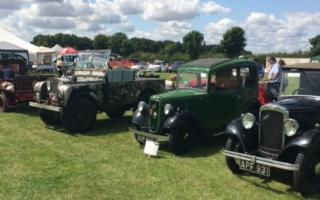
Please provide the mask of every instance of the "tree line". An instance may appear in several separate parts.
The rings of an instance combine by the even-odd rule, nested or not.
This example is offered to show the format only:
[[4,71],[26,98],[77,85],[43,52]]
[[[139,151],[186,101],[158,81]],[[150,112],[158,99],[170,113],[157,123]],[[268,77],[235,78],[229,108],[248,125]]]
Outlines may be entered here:
[[[138,37],[129,38],[125,33],[119,32],[112,35],[98,34],[93,39],[86,37],[80,37],[76,35],[59,33],[54,35],[37,35],[33,38],[32,43],[38,46],[44,46],[51,47],[58,44],[64,47],[72,47],[78,50],[95,49],[111,49],[113,53],[119,54],[125,57],[134,58],[138,58],[145,61],[152,61],[156,59],[161,59],[167,62],[172,62],[176,60],[185,61],[193,60],[200,57],[236,57],[240,55],[245,55],[252,57],[253,53],[245,50],[246,42],[245,31],[240,27],[232,27],[224,33],[223,37],[219,45],[207,45],[201,32],[196,31],[192,31],[183,36],[182,42],[178,42],[167,40],[159,41],[143,38],[136,38]],[[298,57],[305,56],[320,55],[320,35],[310,39],[309,41],[312,46],[310,52],[296,52],[292,54],[281,53],[274,53],[277,55],[294,55]],[[266,55],[261,54],[262,59],[266,56]]]

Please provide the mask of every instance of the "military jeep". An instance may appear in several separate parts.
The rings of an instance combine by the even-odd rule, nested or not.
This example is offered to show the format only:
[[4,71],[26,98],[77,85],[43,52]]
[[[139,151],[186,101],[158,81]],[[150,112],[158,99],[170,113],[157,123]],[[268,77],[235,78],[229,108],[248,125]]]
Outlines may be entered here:
[[118,69],[109,71],[107,62],[111,51],[99,51],[91,51],[79,52],[77,66],[72,76],[64,76],[60,78],[51,78],[46,81],[37,83],[34,88],[35,92],[35,102],[30,102],[30,106],[40,109],[40,117],[45,124],[50,125],[55,125],[61,121],[66,129],[71,132],[83,132],[89,130],[93,126],[96,119],[96,115],[97,111],[106,112],[110,118],[121,118],[125,112],[131,108],[136,107],[139,101],[147,101],[154,94],[162,92],[165,87],[165,81],[158,78],[138,77],[133,70]]
[[283,76],[280,88],[280,95],[276,101],[265,105],[260,108],[260,113],[257,119],[251,112],[243,114],[241,117],[230,122],[226,128],[226,133],[230,136],[226,144],[224,152],[226,159],[226,164],[233,173],[240,174],[246,171],[266,177],[270,177],[274,171],[281,172],[285,171],[293,172],[294,185],[302,194],[307,195],[320,191],[320,80],[320,63],[307,63],[305,64],[296,64],[283,67]]
[[258,82],[257,67],[255,63],[246,59],[236,59],[232,60],[226,59],[200,59],[183,65],[178,68],[176,90],[152,96],[148,106],[147,102],[140,102],[138,108],[133,115],[131,131],[139,144],[144,144],[146,139],[155,141],[161,143],[169,143],[171,150],[174,154],[181,154],[186,152],[195,144],[197,140],[203,136],[209,136],[221,134],[229,121],[244,112],[249,112],[258,113],[259,108],[258,93]]

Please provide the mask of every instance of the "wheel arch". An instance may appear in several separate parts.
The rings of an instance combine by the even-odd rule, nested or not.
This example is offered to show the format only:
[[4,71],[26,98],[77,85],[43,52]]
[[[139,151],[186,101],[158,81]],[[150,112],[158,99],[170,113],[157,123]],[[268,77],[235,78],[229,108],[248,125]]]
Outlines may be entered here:
[[280,154],[279,159],[284,160],[288,160],[292,161],[299,152],[310,148],[314,145],[319,145],[320,143],[320,130],[316,129],[312,129],[307,131],[300,136],[292,140],[288,143]]
[[96,108],[101,110],[102,108],[102,103],[103,103],[101,99],[96,95],[95,91],[88,89],[79,89],[77,90],[72,90],[70,95],[69,96],[68,102],[66,102],[66,105],[70,103],[73,99],[82,98],[86,98],[90,100]]
[[203,135],[203,131],[201,126],[200,121],[195,115],[189,112],[180,112],[182,113],[177,113],[167,119],[166,120],[163,124],[162,129],[162,133],[172,134],[172,130],[182,121],[187,119],[192,121],[194,124],[196,130],[199,130],[200,135]]

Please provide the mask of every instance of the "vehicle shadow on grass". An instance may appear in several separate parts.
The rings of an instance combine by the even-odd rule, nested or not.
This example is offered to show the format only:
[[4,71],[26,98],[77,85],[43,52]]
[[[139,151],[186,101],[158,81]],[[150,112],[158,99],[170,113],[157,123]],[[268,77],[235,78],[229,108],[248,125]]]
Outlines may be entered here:
[[38,110],[33,108],[28,105],[28,103],[20,103],[14,108],[10,109],[8,113],[16,114],[20,114],[27,115],[31,117],[36,117],[40,116],[38,114]]
[[[198,142],[188,153],[179,156],[184,157],[194,158],[199,157],[208,157],[212,155],[220,152],[224,147],[226,142],[227,136],[225,135],[221,136],[213,137],[203,139],[203,140]],[[168,144],[164,144],[166,145],[160,146],[161,150],[165,151],[170,152],[170,149]]]
[[65,134],[76,137],[79,135],[86,136],[99,136],[111,134],[115,134],[119,133],[128,132],[128,128],[132,117],[130,116],[124,116],[123,118],[117,119],[110,119],[108,118],[98,119],[95,123],[91,130],[81,133],[71,133],[66,130],[61,124],[54,126],[47,126],[47,128]]
[[[252,174],[248,172],[242,175],[240,175],[237,177],[244,181],[248,182],[257,187],[279,194],[284,194],[289,193],[298,198],[301,198],[299,191],[294,188],[293,181],[293,173],[288,171],[280,170],[275,170],[271,172],[271,177],[267,178],[253,174]],[[271,187],[269,183],[271,183],[271,181],[276,181],[289,186],[289,188],[285,191],[280,190],[274,187]],[[315,199],[319,199],[319,194],[316,194],[316,195],[304,197],[311,200]],[[259,182],[248,179],[248,177],[256,177],[261,178]]]

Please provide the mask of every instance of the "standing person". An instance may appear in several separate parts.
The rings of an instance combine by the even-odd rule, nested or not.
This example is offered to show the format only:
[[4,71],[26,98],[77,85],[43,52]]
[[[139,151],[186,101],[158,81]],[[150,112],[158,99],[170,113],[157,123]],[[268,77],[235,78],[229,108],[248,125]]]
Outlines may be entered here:
[[260,61],[258,58],[255,58],[254,60],[256,63],[258,67],[258,75],[260,80],[262,80],[264,77],[264,73],[265,67]]
[[282,81],[282,91],[283,93],[285,89],[288,85],[288,79],[287,74],[283,75],[283,67],[287,65],[286,64],[284,60],[280,59],[278,63],[279,65],[279,80],[280,84]]
[[281,74],[281,70],[279,65],[274,57],[270,57],[268,60],[269,64],[270,64],[270,68],[268,76],[268,80],[271,82],[268,82],[267,87],[266,95],[269,102],[275,100],[276,100],[279,95],[280,88]]
[[280,66],[279,65],[274,57],[270,57],[268,61],[270,65],[270,69],[268,77],[268,80],[278,80],[279,78],[279,70]]

